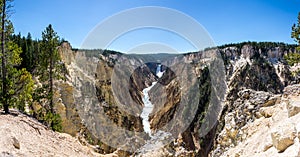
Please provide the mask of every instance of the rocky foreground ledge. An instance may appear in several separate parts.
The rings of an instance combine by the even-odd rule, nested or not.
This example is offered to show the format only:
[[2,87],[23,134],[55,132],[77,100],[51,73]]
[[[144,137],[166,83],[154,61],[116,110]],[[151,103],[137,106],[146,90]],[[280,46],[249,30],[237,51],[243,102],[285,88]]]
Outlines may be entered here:
[[12,109],[11,114],[7,115],[0,113],[0,157],[15,157],[20,156],[24,157],[29,156],[74,156],[79,157],[98,156],[102,156],[102,155],[95,153],[89,148],[87,146],[83,146],[77,139],[67,134],[55,132],[46,128],[46,127],[34,119]]
[[[269,101],[261,107],[257,108],[256,117],[253,121],[241,126],[237,131],[233,128],[239,125],[234,122],[242,116],[246,116],[248,112],[246,112],[242,115],[237,114],[238,109],[228,114],[225,120],[227,124],[219,137],[222,137],[219,146],[219,148],[226,145],[225,151],[220,154],[214,154],[210,156],[216,156],[229,157],[233,156],[244,157],[253,157],[251,156],[262,157],[270,156],[275,157],[300,157],[300,84],[285,87],[283,95],[277,95],[273,96],[268,100],[275,100],[273,101]],[[241,97],[245,98],[239,106],[241,106],[243,111],[251,109],[251,111],[255,111],[256,109],[251,107],[247,106],[246,92],[242,91]],[[269,97],[267,92],[260,92],[256,99],[261,99],[265,96]]]

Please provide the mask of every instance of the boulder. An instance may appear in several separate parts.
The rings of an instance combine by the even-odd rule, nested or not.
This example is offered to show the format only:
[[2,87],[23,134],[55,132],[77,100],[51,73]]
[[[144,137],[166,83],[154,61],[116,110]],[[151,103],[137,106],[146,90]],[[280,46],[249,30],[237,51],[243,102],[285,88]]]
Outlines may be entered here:
[[270,107],[263,107],[259,109],[260,114],[266,118],[268,118],[272,116],[274,112],[274,109]]
[[299,113],[300,111],[300,100],[293,100],[295,101],[290,101],[287,106],[288,113],[288,117],[291,117]]
[[12,138],[13,142],[13,146],[17,149],[20,149],[20,144],[18,140],[14,137]]
[[290,146],[294,144],[294,140],[296,137],[296,128],[292,123],[288,122],[276,128],[272,131],[271,135],[273,146],[279,151],[277,152],[282,152],[284,151]]

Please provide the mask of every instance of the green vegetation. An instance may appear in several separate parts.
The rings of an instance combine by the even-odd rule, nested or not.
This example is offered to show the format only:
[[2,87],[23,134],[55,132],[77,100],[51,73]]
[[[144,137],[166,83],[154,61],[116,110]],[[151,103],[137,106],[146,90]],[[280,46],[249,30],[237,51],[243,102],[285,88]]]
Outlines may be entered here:
[[294,38],[295,42],[299,43],[298,44],[298,46],[296,48],[296,52],[294,53],[290,53],[288,54],[284,57],[287,62],[290,66],[292,66],[298,63],[300,63],[300,53],[299,55],[300,49],[300,13],[299,11],[297,24],[294,24],[292,27],[291,37]]
[[[298,63],[300,63],[300,13],[299,11],[297,24],[295,24],[292,26],[292,30],[291,37],[294,38],[295,42],[299,43],[298,44],[298,45],[297,49],[295,53],[292,53],[288,54],[284,57],[287,62],[290,66],[292,66]],[[299,74],[300,76],[300,69],[298,69],[292,72],[292,76],[297,79],[298,76],[298,82],[300,77]]]
[[38,73],[40,77],[40,81],[42,81],[44,86],[44,87],[48,88],[47,98],[49,101],[49,108],[52,114],[54,112],[53,109],[53,79],[58,78],[60,77],[58,69],[60,68],[55,68],[56,65],[59,65],[60,57],[58,53],[57,47],[59,46],[59,38],[56,33],[53,29],[51,23],[42,33],[42,39],[43,37],[41,44],[42,44],[41,53],[41,57],[39,57],[39,64]]
[[39,40],[33,40],[30,33],[29,32],[26,38],[21,36],[20,32],[18,35],[11,35],[10,39],[15,43],[21,47],[22,51],[22,52],[20,55],[21,58],[23,58],[21,63],[19,66],[19,68],[25,68],[28,72],[33,73],[36,68],[37,68],[40,51],[41,43]]
[[[274,48],[279,47],[284,50],[293,50],[298,46],[295,44],[289,44],[281,42],[262,42],[249,41],[245,42],[235,43],[226,44],[219,46],[206,48],[205,51],[215,49],[222,49],[230,47],[234,47],[237,48],[238,52],[241,52],[242,47],[245,45],[251,45],[254,49],[259,50],[265,51]],[[192,51],[191,53],[193,53]]]
[[[26,38],[20,36],[22,34],[14,35],[12,22],[9,19],[12,5],[10,5],[13,0],[2,0],[0,3],[0,18],[1,24],[0,28],[1,40],[0,51],[1,49],[0,60],[1,64],[0,85],[0,107],[3,107],[5,113],[9,114],[9,108],[16,108],[24,113],[26,108],[32,109],[28,112],[31,113],[38,119],[56,131],[62,131],[60,116],[53,110],[54,104],[53,99],[54,87],[53,83],[54,79],[58,80],[63,78],[61,74],[62,73],[63,65],[60,60],[57,48],[60,44],[59,38],[50,24],[42,34],[42,40],[32,40],[31,34],[29,32]],[[33,76],[43,85],[40,87],[34,87],[35,81],[34,83]],[[33,105],[38,103],[38,110],[33,110]]]
[[[22,69],[26,70],[26,74],[30,74],[30,83],[27,83],[27,85],[32,85],[29,89],[32,94],[30,98],[31,102],[27,104],[31,110],[30,113],[32,113],[35,118],[52,128],[53,130],[60,131],[61,129],[61,119],[59,115],[54,110],[55,103],[53,101],[53,96],[54,88],[53,81],[56,80],[64,79],[63,74],[64,66],[61,61],[58,52],[57,48],[63,40],[60,40],[56,32],[53,29],[51,24],[42,33],[43,40],[33,40],[30,33],[28,33],[27,37],[22,37],[20,33],[17,35],[10,35],[10,40],[20,46],[22,52],[20,55],[21,59],[17,67],[18,69]],[[41,86],[37,86],[33,89],[33,83],[31,75],[35,77],[37,81],[41,83]],[[14,101],[18,104],[20,102]],[[17,107],[22,111],[24,110]],[[25,105],[21,105],[21,108]]]
[[[261,55],[265,56],[267,56],[268,51],[276,48],[280,48],[281,51],[292,52],[294,52],[296,49],[297,45],[295,44],[288,44],[280,42],[256,42],[250,41],[246,42],[236,43],[227,44],[212,48],[208,48],[204,50],[219,49],[221,52],[221,56],[224,62],[224,64],[225,66],[229,64],[230,59],[228,55],[227,56],[224,49],[227,48],[232,47],[237,49],[238,56],[239,55],[241,55],[241,51],[243,47],[243,46],[247,45],[252,46],[252,47],[255,51],[255,53],[251,59],[262,60]],[[261,51],[261,54],[260,53]]]
[[45,125],[49,127],[51,127],[52,130],[60,132],[62,131],[62,120],[60,115],[56,113],[52,113],[46,110],[48,109],[45,108],[41,108],[37,114],[38,114],[37,116],[38,120],[42,122]]
[[[38,61],[37,61],[34,75],[38,77],[39,80],[42,84],[42,86],[36,88],[34,95],[34,100],[38,102],[43,107],[36,111],[38,116],[36,118],[40,120],[55,131],[61,131],[62,127],[61,122],[62,122],[61,118],[54,110],[54,104],[53,100],[54,92],[54,80],[63,79],[62,70],[63,72],[63,65],[59,56],[57,47],[60,45],[59,38],[57,34],[52,27],[51,23],[42,33],[42,39],[40,42],[41,47],[38,56],[37,54]],[[28,68],[32,68],[31,67],[30,63]]]
[[1,89],[0,93],[1,97],[0,104],[4,109],[5,113],[9,113],[9,107],[13,107],[17,108],[22,111],[26,110],[25,109],[25,104],[31,104],[32,102],[33,82],[31,74],[25,69],[19,67],[23,59],[19,56],[22,52],[21,48],[9,38],[13,33],[13,26],[11,22],[8,18],[10,9],[12,7],[10,4],[13,0],[4,0],[0,2],[0,6],[1,30],[1,72],[2,70],[1,77]]
[[284,50],[296,49],[294,48],[298,45],[292,44],[288,44],[281,42],[257,42],[249,41],[247,42],[235,43],[227,44],[220,46],[216,47],[220,49],[222,49],[228,47],[235,47],[239,49],[237,50],[241,50],[244,45],[250,45],[254,47],[256,49],[266,50],[267,49],[279,47],[283,49]]
[[110,54],[115,54],[120,55],[121,53],[116,51],[110,50],[106,50],[108,49],[102,51],[102,55],[107,56]]
[[300,11],[298,14],[298,20],[296,25],[295,23],[292,27],[291,37],[294,38],[295,42],[299,43],[298,44],[297,50],[300,51]]
[[300,54],[298,53],[290,53],[286,55],[285,54],[284,58],[290,66],[292,66],[300,62]]

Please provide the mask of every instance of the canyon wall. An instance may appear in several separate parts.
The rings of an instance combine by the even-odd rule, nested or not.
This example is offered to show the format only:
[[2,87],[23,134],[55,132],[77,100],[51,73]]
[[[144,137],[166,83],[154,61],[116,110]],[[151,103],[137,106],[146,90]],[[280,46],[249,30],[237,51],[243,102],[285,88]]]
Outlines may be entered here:
[[[292,49],[278,46],[274,47],[262,48],[247,44],[241,47],[231,46],[176,56],[172,55],[151,55],[142,57],[138,55],[129,56],[112,51],[94,50],[76,50],[71,48],[70,44],[65,42],[60,48],[60,53],[68,72],[67,81],[56,81],[56,91],[57,104],[56,109],[63,119],[63,131],[79,138],[83,142],[87,142],[95,145],[95,150],[102,153],[116,153],[120,156],[130,155],[150,137],[143,132],[142,120],[139,116],[142,111],[142,90],[151,85],[152,82],[157,81],[157,85],[153,87],[149,93],[151,101],[154,105],[154,109],[150,117],[151,128],[154,132],[160,130],[170,132],[175,138],[155,155],[168,154],[172,156],[206,156],[210,155],[217,156],[224,154],[230,148],[234,147],[244,140],[244,132],[238,130],[266,114],[260,112],[264,107],[271,106],[277,103],[286,86],[297,82],[296,78],[292,76],[290,71],[291,67],[284,61],[284,55],[293,51]],[[162,63],[162,67],[165,72],[161,78],[155,77],[156,63]]]

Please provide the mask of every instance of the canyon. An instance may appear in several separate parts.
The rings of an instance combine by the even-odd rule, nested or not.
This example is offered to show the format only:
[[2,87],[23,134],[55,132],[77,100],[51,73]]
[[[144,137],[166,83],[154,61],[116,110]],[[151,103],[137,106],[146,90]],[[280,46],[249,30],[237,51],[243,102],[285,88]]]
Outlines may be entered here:
[[[122,155],[128,155],[133,153],[137,150],[150,138],[145,132],[143,125],[143,120],[140,116],[143,109],[143,89],[151,86],[153,81],[158,83],[148,92],[154,110],[149,115],[150,128],[153,133],[161,130],[172,134],[172,138],[167,140],[165,146],[161,150],[162,154],[182,156],[190,155],[195,156],[207,156],[213,152],[218,156],[227,150],[243,140],[239,139],[224,146],[219,142],[224,143],[231,132],[226,130],[228,115],[234,116],[235,123],[234,128],[240,128],[260,118],[256,114],[265,103],[271,101],[274,96],[282,94],[286,86],[294,84],[299,81],[292,77],[290,67],[284,62],[284,55],[295,51],[282,45],[264,48],[256,47],[250,44],[245,44],[240,47],[230,46],[219,49],[212,49],[200,52],[184,54],[177,57],[165,55],[146,55],[146,57],[138,55],[126,55],[114,52],[93,52],[78,50],[74,51],[69,44],[62,45],[62,60],[67,63],[67,69],[71,72],[68,84],[73,88],[75,82],[81,87],[76,89],[80,96],[93,93],[94,100],[89,99],[84,102],[82,96],[77,104],[86,104],[78,109],[86,112],[79,114],[82,120],[89,119],[87,113],[95,115],[95,110],[104,111],[99,115],[106,115],[111,121],[104,120],[99,127],[106,127],[112,123],[118,127],[111,126],[114,136],[121,136],[122,141],[117,141],[109,146],[105,145],[105,131],[101,130],[102,135],[95,135],[91,128],[85,129],[98,139],[102,139],[98,152],[105,153],[118,152]],[[207,64],[212,56],[220,54],[221,62],[213,62],[215,67],[208,67]],[[244,100],[240,93],[249,90],[254,93],[250,100]],[[159,64],[165,73],[160,77],[155,76]],[[235,138],[242,136],[244,132],[234,131]],[[205,127],[209,131],[202,135],[203,129],[207,122],[211,124]],[[136,135],[128,136],[123,136],[133,131]],[[268,92],[267,96],[263,97],[261,92]],[[179,119],[175,118],[190,115],[190,117]],[[97,124],[94,124],[93,129],[97,131]],[[196,100],[196,102],[185,102],[188,100]],[[182,103],[191,105],[182,107]],[[207,115],[217,118],[207,118]],[[221,104],[218,106],[211,106],[214,104]],[[250,111],[243,109],[250,107]],[[117,139],[108,139],[109,142]],[[215,87],[211,85],[219,85]],[[210,101],[218,101],[213,103]]]
[[66,69],[66,81],[60,80],[55,81],[55,111],[61,115],[63,132],[72,135],[85,147],[92,151],[87,153],[105,154],[112,156],[194,156],[269,156],[295,156],[300,155],[299,135],[300,131],[299,124],[300,109],[299,65],[288,65],[284,56],[295,51],[295,47],[279,43],[266,46],[253,43],[245,43],[207,49],[203,51],[178,55],[166,54],[129,55],[107,50],[87,50],[73,49],[68,42],[64,42],[59,48],[59,52]]

